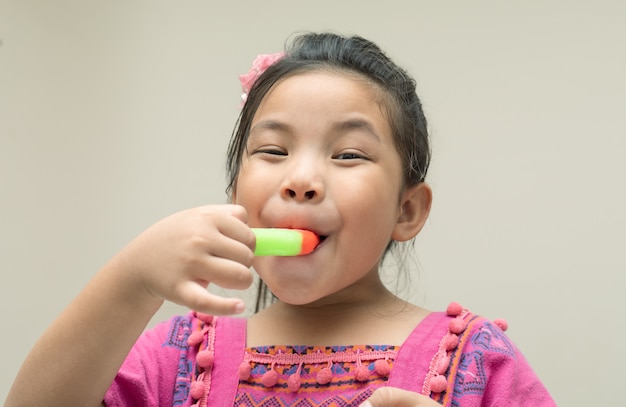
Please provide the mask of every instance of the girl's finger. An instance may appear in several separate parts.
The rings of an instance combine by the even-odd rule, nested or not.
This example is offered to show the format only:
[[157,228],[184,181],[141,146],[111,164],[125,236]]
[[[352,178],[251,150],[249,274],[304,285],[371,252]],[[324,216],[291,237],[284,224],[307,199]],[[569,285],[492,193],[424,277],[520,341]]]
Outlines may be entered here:
[[194,282],[188,281],[181,284],[177,289],[177,297],[172,300],[178,304],[199,312],[206,313],[212,315],[228,315],[239,314],[245,310],[245,304],[242,299],[234,298],[226,298],[215,295],[209,292],[201,285]]
[[391,387],[383,387],[376,390],[369,399],[362,403],[360,407],[440,407],[440,404],[429,398],[420,394],[397,388]]
[[[254,258],[253,249],[249,246],[250,242],[236,239],[223,235],[216,235],[209,244],[206,245],[206,254],[210,256],[234,261],[248,267],[252,265]],[[254,234],[250,231],[252,235]]]
[[249,267],[238,262],[218,257],[206,256],[204,262],[194,274],[193,279],[197,281],[205,281],[227,289],[237,289],[241,290],[249,288],[253,281],[253,274]]

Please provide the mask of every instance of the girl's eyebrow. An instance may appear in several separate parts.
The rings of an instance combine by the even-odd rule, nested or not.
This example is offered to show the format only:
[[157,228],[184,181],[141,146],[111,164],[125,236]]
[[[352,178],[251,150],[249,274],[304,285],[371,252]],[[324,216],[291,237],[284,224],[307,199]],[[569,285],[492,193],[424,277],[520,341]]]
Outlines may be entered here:
[[255,132],[263,130],[271,130],[284,133],[292,133],[292,127],[287,124],[283,122],[272,120],[262,120],[254,125],[250,130],[250,136],[252,136]]
[[368,121],[361,118],[351,118],[336,123],[331,127],[335,130],[343,132],[351,130],[362,130],[366,135],[370,136],[378,143],[382,143],[382,142],[376,130],[372,124]]
[[[338,121],[331,126],[331,130],[342,133],[352,130],[361,130],[363,134],[368,136],[381,145],[382,141],[373,125],[367,120],[360,118],[349,118],[349,119]],[[266,130],[270,130],[282,133],[293,134],[293,127],[284,122],[273,120],[262,120],[254,125],[250,130],[249,137],[253,137],[256,132]]]

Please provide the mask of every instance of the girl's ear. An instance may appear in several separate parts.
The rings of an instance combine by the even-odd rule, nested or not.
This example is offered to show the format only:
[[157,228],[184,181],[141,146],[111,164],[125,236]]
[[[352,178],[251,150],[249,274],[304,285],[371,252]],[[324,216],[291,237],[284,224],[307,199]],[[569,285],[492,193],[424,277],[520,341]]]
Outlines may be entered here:
[[429,185],[423,182],[405,189],[401,197],[399,211],[399,215],[391,236],[393,240],[400,241],[408,241],[417,235],[424,225],[428,217],[430,211],[432,200],[432,191]]

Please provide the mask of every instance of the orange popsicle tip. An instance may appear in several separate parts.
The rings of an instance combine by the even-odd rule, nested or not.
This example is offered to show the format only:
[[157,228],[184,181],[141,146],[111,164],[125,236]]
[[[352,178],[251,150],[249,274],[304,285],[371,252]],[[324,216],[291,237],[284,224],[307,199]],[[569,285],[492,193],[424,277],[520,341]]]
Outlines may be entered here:
[[302,243],[301,248],[300,255],[305,255],[311,253],[319,244],[320,240],[317,234],[308,230],[299,230],[302,235]]

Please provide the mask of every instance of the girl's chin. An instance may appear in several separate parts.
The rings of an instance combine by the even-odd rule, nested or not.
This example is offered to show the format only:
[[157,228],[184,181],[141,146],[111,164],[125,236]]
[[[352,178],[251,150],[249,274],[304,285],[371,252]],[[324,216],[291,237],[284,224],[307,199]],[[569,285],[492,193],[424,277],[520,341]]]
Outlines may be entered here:
[[310,304],[318,301],[327,295],[331,294],[328,287],[320,287],[318,283],[318,277],[305,278],[285,277],[278,276],[276,274],[264,280],[269,289],[280,302],[291,305],[297,306]]
[[305,283],[318,278],[320,268],[314,264],[311,254],[306,256],[284,257],[273,257],[257,258],[254,263],[254,267],[258,274],[263,278],[267,277],[273,279],[291,281],[293,280]]

